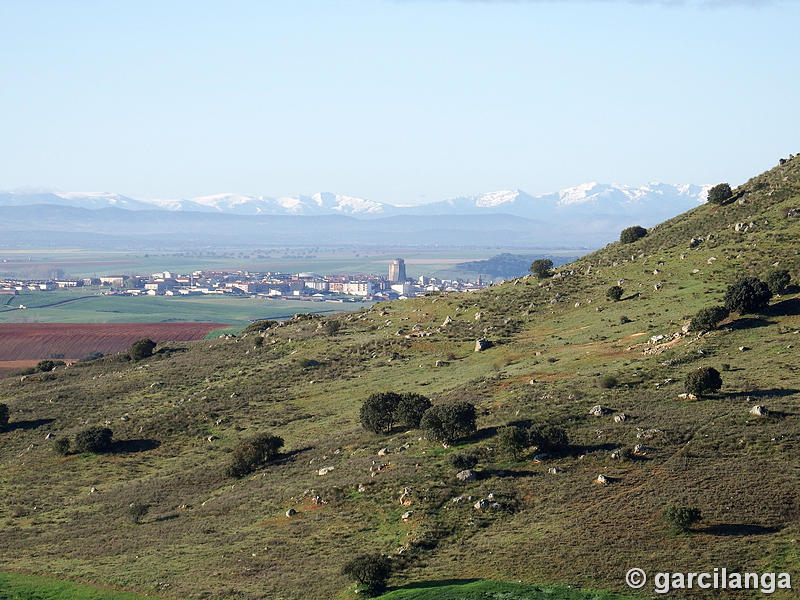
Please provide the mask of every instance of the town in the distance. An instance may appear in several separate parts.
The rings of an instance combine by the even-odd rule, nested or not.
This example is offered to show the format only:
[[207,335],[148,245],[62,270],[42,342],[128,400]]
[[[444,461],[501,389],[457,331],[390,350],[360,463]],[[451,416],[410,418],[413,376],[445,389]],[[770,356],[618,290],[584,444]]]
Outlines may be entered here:
[[145,296],[234,295],[243,295],[266,299],[287,299],[312,302],[385,301],[422,296],[435,292],[459,292],[480,290],[488,286],[479,275],[475,280],[457,279],[444,279],[422,276],[413,279],[407,275],[404,258],[391,260],[387,275],[361,274],[347,274],[325,275],[307,272],[296,273],[206,270],[197,270],[187,274],[164,271],[147,276],[127,275],[109,275],[97,277],[36,280],[8,279],[0,281],[0,295],[15,295],[21,292],[45,292],[63,288],[98,287],[101,293],[111,295]]

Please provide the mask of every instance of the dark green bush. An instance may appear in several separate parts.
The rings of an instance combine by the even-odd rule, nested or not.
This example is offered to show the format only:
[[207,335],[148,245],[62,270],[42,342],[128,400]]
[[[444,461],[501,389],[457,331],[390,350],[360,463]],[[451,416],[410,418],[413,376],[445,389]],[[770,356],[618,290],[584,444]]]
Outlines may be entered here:
[[402,423],[411,428],[418,428],[423,415],[431,406],[431,400],[423,395],[412,393],[402,394],[394,412],[395,422]]
[[531,427],[528,431],[528,445],[536,448],[541,451],[552,452],[556,452],[564,450],[569,447],[569,440],[565,430],[555,426],[547,424]]
[[36,370],[43,372],[48,372],[53,371],[57,366],[63,366],[67,363],[61,360],[43,360],[36,364]]
[[325,334],[329,336],[333,336],[337,334],[341,328],[342,324],[339,320],[334,319],[330,319],[325,321],[323,328]]
[[9,410],[7,405],[3,403],[0,403],[0,430],[4,429],[8,426],[9,418]]
[[360,422],[364,428],[375,433],[389,433],[395,422],[395,411],[400,402],[401,398],[400,394],[392,392],[371,394],[362,404],[360,411]]
[[716,328],[718,324],[729,316],[729,310],[723,306],[714,306],[700,309],[691,320],[690,327],[692,331],[709,330]]
[[243,329],[242,334],[255,333],[260,333],[272,327],[277,324],[277,321],[271,320],[260,320],[252,323]]
[[620,234],[620,242],[624,244],[632,243],[646,236],[647,234],[647,230],[640,226],[633,226],[622,230]]
[[127,514],[130,520],[135,524],[139,524],[144,517],[149,511],[150,505],[138,502],[134,502],[129,505],[127,510]]
[[756,312],[766,307],[773,294],[765,282],[760,281],[757,277],[744,277],[728,287],[724,297],[724,304],[727,309],[732,312],[737,312],[742,314]]
[[693,524],[702,520],[702,515],[700,509],[693,507],[689,507],[677,505],[671,505],[665,508],[663,515],[665,520],[670,527],[675,530],[681,532],[688,532]]
[[728,202],[733,197],[733,193],[729,184],[727,183],[721,183],[709,189],[708,196],[708,202],[718,205],[722,205]]
[[424,413],[420,425],[430,439],[445,443],[449,443],[469,435],[476,430],[476,413],[475,406],[468,402],[463,401],[455,403],[433,406]]
[[612,389],[618,385],[618,381],[615,377],[608,375],[602,376],[597,379],[597,386],[602,389]]
[[235,447],[229,464],[226,469],[226,475],[233,477],[242,477],[249,474],[262,467],[275,458],[284,444],[284,440],[279,436],[264,433],[253,436],[242,441]]
[[615,301],[615,302],[620,300],[624,292],[623,288],[619,285],[615,285],[611,287],[606,291],[606,297],[610,300]]
[[791,281],[791,276],[788,270],[784,269],[774,269],[768,273],[765,279],[765,282],[770,291],[774,294],[779,294],[788,286]]
[[96,426],[85,429],[79,432],[75,435],[74,444],[75,451],[79,453],[101,453],[109,451],[112,446],[112,430],[105,427]]
[[86,355],[78,360],[78,362],[89,362],[103,358],[104,354],[100,352],[95,351]]
[[350,560],[343,565],[342,574],[364,587],[366,592],[371,595],[377,594],[384,590],[386,586],[386,582],[391,574],[391,564],[387,557],[380,554],[367,554],[358,556]]
[[551,276],[551,271],[553,267],[553,261],[549,259],[538,259],[532,262],[530,267],[530,271],[536,275],[540,279],[541,279]]
[[61,456],[67,456],[70,452],[70,440],[66,437],[54,439],[52,447],[54,452]]
[[497,436],[496,442],[499,452],[515,460],[517,459],[522,452],[529,444],[529,439],[528,432],[521,428],[516,426],[508,426],[500,429]]
[[689,373],[685,380],[685,392],[699,396],[718,391],[722,386],[722,380],[719,372],[715,369],[711,367],[702,367]]
[[143,338],[134,342],[130,347],[128,351],[128,354],[132,360],[137,361],[142,360],[151,356],[157,344],[148,338]]
[[473,451],[465,451],[451,454],[448,459],[452,467],[457,471],[461,471],[475,467],[480,460],[478,453]]

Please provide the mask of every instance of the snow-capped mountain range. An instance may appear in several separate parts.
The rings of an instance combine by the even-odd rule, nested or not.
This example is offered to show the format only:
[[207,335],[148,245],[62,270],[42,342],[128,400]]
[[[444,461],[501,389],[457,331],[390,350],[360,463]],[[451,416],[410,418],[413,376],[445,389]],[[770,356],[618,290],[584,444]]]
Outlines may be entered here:
[[418,205],[393,205],[355,197],[325,192],[316,194],[279,197],[221,194],[184,199],[166,199],[144,200],[111,193],[0,192],[0,206],[21,206],[39,204],[61,205],[88,209],[117,208],[136,211],[147,210],[185,211],[242,215],[344,215],[359,218],[375,218],[402,215],[459,215],[506,214],[546,221],[565,218],[578,212],[584,217],[623,216],[639,217],[643,225],[653,224],[689,209],[705,201],[709,186],[654,183],[642,186],[587,183],[556,192],[533,196],[521,190],[506,190]]

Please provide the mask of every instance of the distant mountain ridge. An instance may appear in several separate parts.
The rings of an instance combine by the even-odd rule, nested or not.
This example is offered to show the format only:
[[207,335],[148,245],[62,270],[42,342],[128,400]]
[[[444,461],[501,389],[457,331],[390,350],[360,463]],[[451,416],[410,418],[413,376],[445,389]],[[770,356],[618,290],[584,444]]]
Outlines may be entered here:
[[439,215],[504,213],[522,217],[549,220],[548,216],[572,212],[575,208],[600,216],[630,214],[646,216],[654,223],[689,209],[706,200],[708,186],[688,184],[681,185],[654,183],[642,186],[632,186],[591,182],[549,194],[531,195],[521,190],[504,190],[469,196],[464,196],[421,205],[394,205],[356,197],[326,192],[304,195],[276,197],[227,193],[196,197],[191,199],[163,199],[143,200],[112,193],[0,192],[0,206],[21,206],[35,204],[52,204],[93,210],[112,207],[128,210],[158,210],[204,212],[241,215],[287,215],[300,216],[343,215],[359,218],[375,218],[402,215]]

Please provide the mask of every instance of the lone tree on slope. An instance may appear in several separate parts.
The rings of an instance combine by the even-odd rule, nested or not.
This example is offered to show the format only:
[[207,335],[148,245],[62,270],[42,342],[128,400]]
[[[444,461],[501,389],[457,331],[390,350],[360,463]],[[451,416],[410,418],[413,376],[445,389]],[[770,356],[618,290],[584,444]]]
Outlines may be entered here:
[[732,198],[733,194],[730,185],[727,183],[721,183],[709,189],[708,196],[708,202],[718,205],[722,205],[728,202]]
[[551,276],[551,271],[553,267],[553,261],[549,259],[538,259],[532,262],[530,267],[530,271],[536,275],[540,279],[541,279]]
[[637,225],[622,230],[620,234],[620,242],[624,244],[632,243],[646,236],[648,231],[642,227]]

